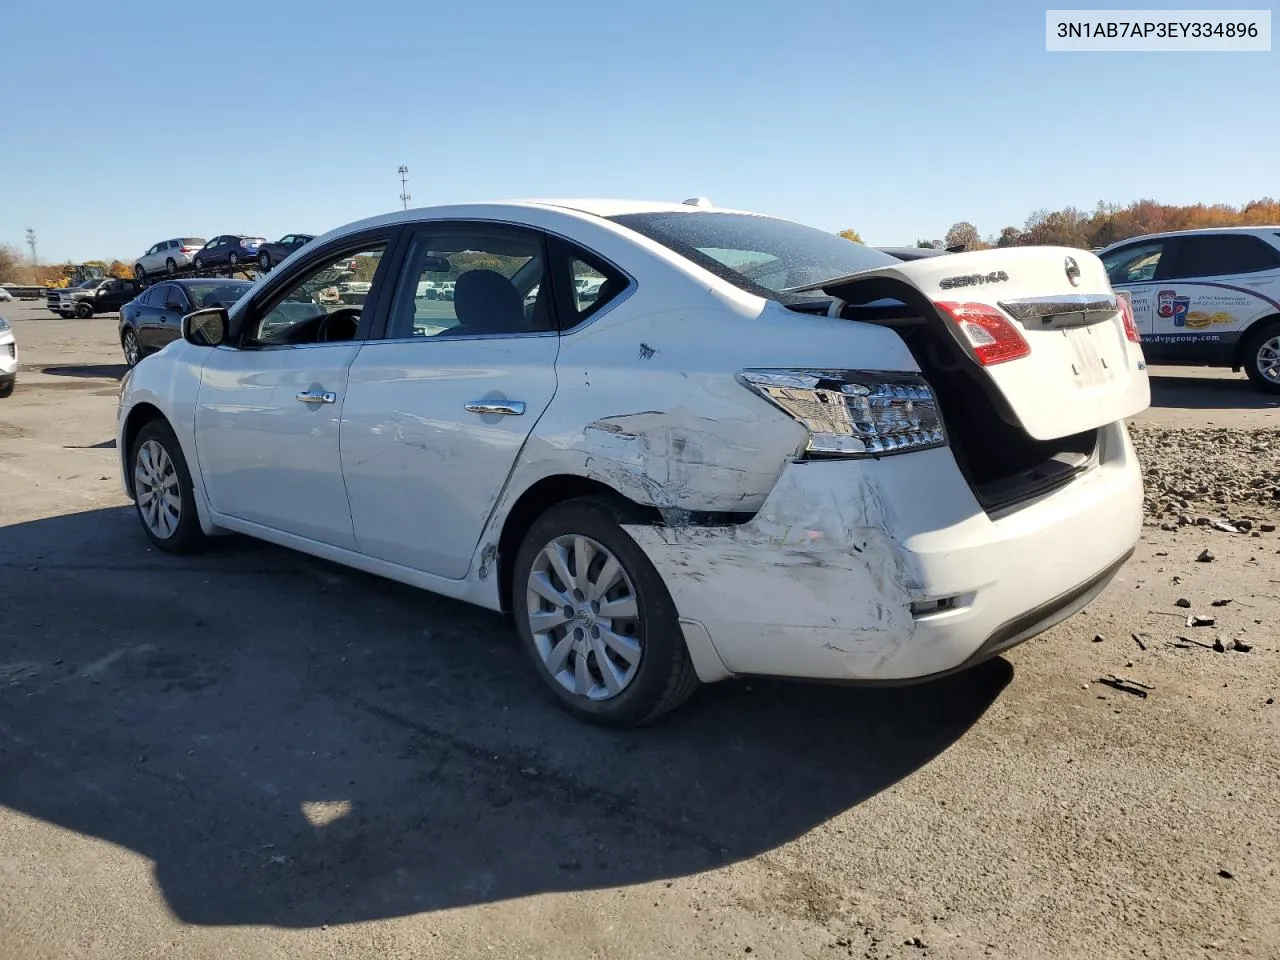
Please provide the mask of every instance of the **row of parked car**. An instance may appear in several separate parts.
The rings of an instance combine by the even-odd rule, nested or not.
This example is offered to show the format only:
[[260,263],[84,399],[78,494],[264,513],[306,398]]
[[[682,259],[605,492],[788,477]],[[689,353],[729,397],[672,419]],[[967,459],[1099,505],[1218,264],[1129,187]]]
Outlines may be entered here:
[[218,267],[255,266],[268,271],[294,252],[314,239],[312,234],[286,234],[277,241],[269,242],[264,238],[246,235],[227,234],[217,236],[210,240],[197,237],[182,237],[165,240],[155,244],[139,257],[134,266],[135,278],[143,280],[150,276],[165,274],[171,275],[186,268],[205,269]]

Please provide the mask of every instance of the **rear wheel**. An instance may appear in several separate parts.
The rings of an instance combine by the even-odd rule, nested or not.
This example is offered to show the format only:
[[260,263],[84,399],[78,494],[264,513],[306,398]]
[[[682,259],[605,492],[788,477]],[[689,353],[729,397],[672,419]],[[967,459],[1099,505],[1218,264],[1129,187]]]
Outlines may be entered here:
[[583,719],[608,726],[641,725],[676,707],[691,695],[699,684],[682,635],[675,606],[657,570],[620,524],[630,519],[607,499],[588,496],[553,506],[531,526],[515,558],[512,604],[517,630],[543,682],[563,707]]
[[1247,374],[1258,389],[1268,393],[1280,393],[1280,321],[1274,321],[1266,324],[1249,337],[1244,348],[1244,364]]
[[272,265],[269,253],[264,251],[259,253],[258,258],[259,266],[264,270],[270,270]]
[[122,335],[122,347],[126,364],[130,367],[136,366],[140,359],[140,351],[135,331],[131,328],[127,328]]
[[234,253],[230,253],[228,257],[228,262],[230,267],[234,269],[238,266],[239,260],[238,255]]
[[8,398],[13,394],[16,384],[16,375],[0,386],[0,399]]
[[180,446],[172,429],[166,421],[157,418],[144,425],[135,439],[131,456],[132,477],[135,508],[147,536],[160,549],[174,553],[190,553],[202,547],[206,540],[196,513],[191,478]]

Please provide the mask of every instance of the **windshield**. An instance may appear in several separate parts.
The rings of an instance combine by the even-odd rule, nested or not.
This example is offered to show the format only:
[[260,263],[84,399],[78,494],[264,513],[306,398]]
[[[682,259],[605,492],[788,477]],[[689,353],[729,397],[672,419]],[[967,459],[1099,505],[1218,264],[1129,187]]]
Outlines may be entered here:
[[788,303],[824,297],[820,292],[801,294],[783,292],[790,288],[898,263],[894,257],[836,235],[789,221],[749,214],[692,211],[680,212],[628,214],[615,216],[610,219],[659,243],[750,293]]

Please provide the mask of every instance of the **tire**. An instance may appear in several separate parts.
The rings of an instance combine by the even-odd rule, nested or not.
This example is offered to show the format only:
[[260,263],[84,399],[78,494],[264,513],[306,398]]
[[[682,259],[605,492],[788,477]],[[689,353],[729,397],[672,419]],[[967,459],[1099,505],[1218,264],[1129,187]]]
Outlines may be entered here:
[[[170,425],[162,418],[145,423],[135,439],[129,460],[133,484],[135,509],[144,531],[153,544],[160,549],[175,554],[186,554],[201,549],[206,543],[207,538],[201,529],[195,507],[191,477],[179,443]],[[172,500],[177,495],[176,517]],[[145,452],[147,464],[139,462]],[[158,504],[153,514],[150,504]]]
[[92,306],[84,302],[80,302],[75,309],[75,316],[84,319],[92,317],[94,312]]
[[135,265],[134,270],[134,275],[135,279],[140,281],[146,279],[146,271],[140,263]]
[[16,386],[16,374],[15,377],[11,379],[6,383],[0,386],[0,399],[6,399],[12,395]]
[[131,368],[137,365],[141,358],[141,354],[135,331],[131,328],[126,328],[122,336],[122,348],[126,365]]
[[1265,324],[1249,335],[1244,345],[1243,364],[1247,374],[1257,389],[1265,393],[1280,394],[1280,321],[1273,321]]
[[166,270],[167,274],[171,275],[175,273],[177,269],[176,262],[171,258],[166,259]]
[[[562,707],[583,720],[604,726],[627,727],[648,723],[685,701],[698,688],[697,676],[685,645],[674,603],[656,568],[620,525],[630,519],[617,505],[601,497],[583,497],[552,506],[531,525],[515,556],[511,603],[517,632],[543,683]],[[569,586],[556,569],[565,570],[574,582],[595,589],[606,558],[596,550],[615,559],[621,571],[603,595],[603,606],[615,605],[620,612],[635,609],[635,616],[599,617],[600,604]],[[577,578],[580,541],[585,543],[588,555],[585,581]],[[530,617],[531,604],[547,629],[536,632]],[[600,655],[609,661],[609,678],[617,690],[610,689]],[[555,547],[561,549],[559,567],[550,558]],[[568,602],[559,609],[548,594]],[[574,617],[568,620],[559,612],[573,609]],[[624,649],[636,659],[621,656]],[[541,583],[536,593],[530,584]]]
[[239,261],[238,255],[234,253],[230,253],[228,256],[228,266],[233,270],[238,267]]
[[272,267],[270,255],[265,251],[258,254],[258,263],[261,269],[268,272]]

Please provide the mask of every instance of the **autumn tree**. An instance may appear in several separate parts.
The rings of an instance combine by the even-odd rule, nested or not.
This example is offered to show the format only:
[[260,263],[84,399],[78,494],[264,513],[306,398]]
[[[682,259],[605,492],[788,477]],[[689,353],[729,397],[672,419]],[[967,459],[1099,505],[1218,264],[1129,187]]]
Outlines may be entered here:
[[8,283],[16,283],[26,279],[29,272],[26,260],[18,250],[10,244],[0,245],[0,281]]
[[847,228],[839,232],[838,236],[855,243],[864,244],[865,242],[859,233],[855,230],[851,228]]
[[1006,226],[1001,231],[995,242],[996,247],[1007,247],[1017,245],[1020,241],[1022,233],[1017,227],[1011,226]]
[[957,247],[965,251],[981,249],[985,246],[976,227],[972,223],[965,221],[956,222],[948,231],[944,241],[946,248]]

